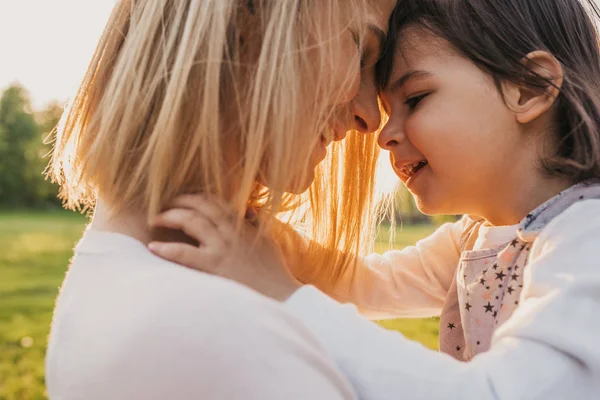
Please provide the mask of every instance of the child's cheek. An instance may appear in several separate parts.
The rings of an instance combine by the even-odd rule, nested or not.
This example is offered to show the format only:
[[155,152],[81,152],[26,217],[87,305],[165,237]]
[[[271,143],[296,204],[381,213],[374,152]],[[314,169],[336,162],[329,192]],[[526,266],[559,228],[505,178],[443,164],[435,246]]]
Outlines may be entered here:
[[431,147],[439,141],[441,135],[439,123],[435,116],[429,115],[425,111],[425,109],[417,109],[412,115],[407,118],[405,126],[406,131],[406,135],[413,145],[418,148],[421,152],[425,152]]

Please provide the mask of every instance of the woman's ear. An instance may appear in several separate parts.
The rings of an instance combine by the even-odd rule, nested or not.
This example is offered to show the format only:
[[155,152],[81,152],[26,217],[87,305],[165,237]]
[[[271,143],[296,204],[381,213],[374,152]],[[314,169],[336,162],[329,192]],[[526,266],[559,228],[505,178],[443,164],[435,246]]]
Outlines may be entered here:
[[548,52],[544,51],[534,51],[525,56],[522,61],[525,66],[531,71],[545,78],[552,83],[543,88],[537,88],[521,84],[510,82],[503,83],[503,89],[505,98],[511,110],[513,110],[519,123],[524,124],[530,123],[548,111],[552,106],[558,97],[563,83],[563,68],[556,58]]

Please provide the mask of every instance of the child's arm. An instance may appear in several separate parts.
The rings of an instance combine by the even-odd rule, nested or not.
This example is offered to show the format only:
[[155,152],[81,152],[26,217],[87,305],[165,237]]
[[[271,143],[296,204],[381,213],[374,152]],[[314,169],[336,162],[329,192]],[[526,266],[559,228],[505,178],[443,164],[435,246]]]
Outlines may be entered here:
[[600,270],[599,266],[600,230],[600,200],[588,200],[572,207],[549,224],[533,246],[531,253],[532,261],[525,270],[524,286],[519,300],[520,304],[511,318],[496,331],[490,350],[477,356],[469,363],[459,362],[447,355],[432,352],[394,332],[386,331],[361,318],[351,306],[341,306],[309,286],[298,290],[286,303],[287,308],[301,318],[315,333],[354,385],[361,399],[396,399],[399,393],[407,399],[527,400],[598,399],[600,392],[600,322]]
[[[323,285],[301,275],[307,266],[288,263],[293,272],[303,283],[312,284],[330,296],[343,303],[354,303],[362,314],[372,319],[381,319],[397,317],[427,317],[439,315],[455,272],[460,256],[460,238],[470,220],[466,217],[457,222],[445,224],[436,230],[433,234],[414,245],[401,250],[394,250],[381,254],[374,253],[360,260],[353,269],[349,269],[333,287]],[[298,234],[288,233],[284,247],[288,260],[295,258],[293,252],[302,252],[307,246]]]
[[465,225],[464,219],[452,224],[444,224],[428,237],[402,250],[393,250],[380,254],[374,253],[360,260],[355,269],[342,278],[331,295],[339,301],[355,303],[364,315],[372,319],[381,319],[395,317],[426,317],[439,315],[444,303],[460,257],[460,238]]

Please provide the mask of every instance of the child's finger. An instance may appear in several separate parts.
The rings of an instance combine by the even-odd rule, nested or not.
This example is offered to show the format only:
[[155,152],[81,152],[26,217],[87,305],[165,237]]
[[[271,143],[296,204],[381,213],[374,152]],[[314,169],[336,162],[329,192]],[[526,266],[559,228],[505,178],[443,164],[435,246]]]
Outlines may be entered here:
[[169,261],[191,268],[205,272],[211,273],[210,267],[216,267],[217,263],[213,262],[205,257],[201,249],[192,245],[180,243],[152,242],[148,244],[148,249],[154,254]]
[[214,198],[209,198],[205,195],[183,195],[178,197],[173,201],[173,206],[179,208],[186,208],[194,210],[201,214],[216,227],[223,236],[230,238],[235,234],[234,223],[235,220],[233,211]]
[[209,220],[199,213],[188,209],[175,208],[166,211],[158,215],[151,223],[153,227],[160,227],[180,230],[193,239],[197,241],[202,245],[217,249],[222,247],[224,243],[231,239],[223,237],[218,228],[212,224]]

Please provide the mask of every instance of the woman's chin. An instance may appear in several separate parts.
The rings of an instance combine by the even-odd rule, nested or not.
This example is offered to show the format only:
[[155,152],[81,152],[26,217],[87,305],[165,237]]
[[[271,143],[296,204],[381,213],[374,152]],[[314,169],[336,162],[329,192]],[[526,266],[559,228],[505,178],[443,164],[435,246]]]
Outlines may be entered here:
[[291,194],[296,195],[300,195],[306,192],[310,187],[313,183],[315,179],[315,175],[314,171],[312,171],[301,179],[289,182],[289,183],[285,188],[275,187],[267,182],[261,182],[261,184],[268,188],[272,191],[280,191]]
[[306,176],[303,180],[294,184],[290,185],[286,191],[286,192],[291,194],[298,195],[305,193],[310,187],[313,183],[315,178],[314,173],[315,172],[312,172]]

